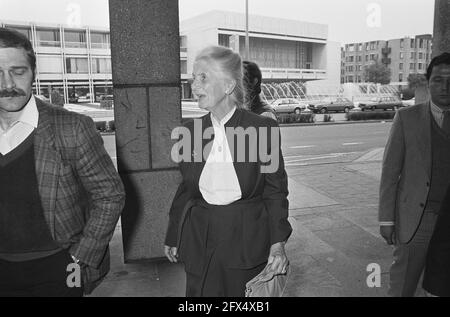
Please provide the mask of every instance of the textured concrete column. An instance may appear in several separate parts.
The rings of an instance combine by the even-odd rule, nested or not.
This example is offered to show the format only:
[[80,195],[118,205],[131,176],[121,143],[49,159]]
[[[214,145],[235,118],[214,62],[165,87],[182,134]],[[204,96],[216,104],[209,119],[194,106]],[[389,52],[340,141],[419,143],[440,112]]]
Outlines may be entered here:
[[180,73],[178,0],[109,0],[112,64],[114,91],[117,155],[119,172],[124,182],[127,194],[126,206],[122,216],[122,227],[125,261],[163,257],[163,245],[170,204],[180,180],[179,172],[176,165],[171,161],[170,153],[173,143],[170,138],[172,129],[180,124],[181,118],[180,95],[181,97]]
[[450,52],[450,0],[435,0],[435,16],[434,23],[433,46],[433,56],[436,56],[444,52]]

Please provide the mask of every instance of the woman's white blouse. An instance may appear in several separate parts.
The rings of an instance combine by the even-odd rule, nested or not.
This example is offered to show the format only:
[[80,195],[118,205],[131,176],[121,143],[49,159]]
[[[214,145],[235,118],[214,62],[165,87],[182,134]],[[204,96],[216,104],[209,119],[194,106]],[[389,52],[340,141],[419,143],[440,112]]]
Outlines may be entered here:
[[235,106],[220,122],[210,113],[214,134],[214,138],[212,148],[200,177],[199,184],[200,191],[205,201],[214,205],[227,205],[240,199],[242,194],[236,172],[233,165],[233,161],[226,137],[225,124],[233,115],[236,110]]

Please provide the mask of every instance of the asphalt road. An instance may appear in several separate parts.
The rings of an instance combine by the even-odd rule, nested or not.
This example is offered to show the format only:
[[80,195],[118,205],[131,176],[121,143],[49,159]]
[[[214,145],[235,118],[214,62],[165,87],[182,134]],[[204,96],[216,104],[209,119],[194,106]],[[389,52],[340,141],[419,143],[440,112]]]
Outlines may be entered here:
[[[382,148],[385,146],[391,123],[368,123],[348,124],[326,125],[281,127],[282,149],[287,168],[294,168],[300,166],[319,164],[326,164],[350,161],[373,149]],[[105,147],[108,152],[115,162],[116,159],[115,142],[114,135],[104,135]]]

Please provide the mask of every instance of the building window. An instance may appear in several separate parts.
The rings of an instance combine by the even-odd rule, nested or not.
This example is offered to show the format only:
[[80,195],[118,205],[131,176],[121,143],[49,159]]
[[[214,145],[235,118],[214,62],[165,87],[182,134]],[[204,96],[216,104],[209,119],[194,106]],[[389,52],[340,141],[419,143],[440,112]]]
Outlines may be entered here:
[[421,39],[419,41],[419,48],[423,48],[424,41],[425,40]]
[[419,59],[423,59],[423,53],[421,52],[419,52]]
[[404,39],[400,39],[400,48],[404,48]]
[[403,75],[401,72],[399,75],[399,82],[402,82],[403,80]]
[[111,59],[109,58],[94,58],[90,61],[92,61],[92,73],[95,73],[108,74],[112,73],[111,66]]
[[51,29],[37,29],[37,36],[38,44],[39,46],[52,47],[59,47],[60,45],[60,35],[59,30]]
[[403,66],[404,64],[403,63],[399,63],[399,70],[403,70]]
[[187,37],[185,36],[180,36],[180,52],[187,52]]
[[365,57],[365,61],[368,62],[369,60],[369,55],[366,55]]
[[354,61],[354,56],[349,56],[349,62],[353,63]]
[[415,59],[416,57],[416,52],[411,52],[410,59]]
[[88,73],[88,59],[86,58],[66,58],[66,69],[67,73],[73,73],[71,74],[78,73],[84,74]]
[[370,60],[373,61],[375,60],[375,54],[370,54]]
[[348,82],[353,83],[354,82],[353,77],[354,76],[348,76]]
[[218,42],[219,46],[230,47],[230,35],[224,34],[219,34],[218,37]]
[[38,55],[37,65],[38,69],[38,73],[43,74],[56,74],[54,73],[61,74],[62,72],[62,61],[60,57],[58,56],[44,56]]
[[350,49],[347,49],[351,52],[354,52],[355,50],[355,46],[352,44],[351,44],[347,47]]
[[71,31],[65,30],[64,33],[64,42],[65,47],[72,48],[86,48],[86,33],[83,31]]
[[363,49],[363,45],[364,44],[360,43],[358,45],[358,51],[362,51]]
[[411,48],[415,48],[415,41],[416,40],[412,39],[410,41],[410,46]]
[[422,63],[418,63],[418,70],[422,70],[423,68],[422,69],[423,65]]
[[414,63],[410,63],[410,70],[415,70],[415,64]]
[[368,42],[366,43],[365,44],[365,50],[368,51],[370,47],[370,43]]
[[401,51],[399,55],[400,59],[404,59],[404,53],[402,52]]
[[108,33],[95,32],[91,32],[90,39],[91,37],[91,47],[95,49],[110,49],[110,34]]
[[187,74],[187,61],[185,60],[181,60],[180,63],[180,70],[181,74]]

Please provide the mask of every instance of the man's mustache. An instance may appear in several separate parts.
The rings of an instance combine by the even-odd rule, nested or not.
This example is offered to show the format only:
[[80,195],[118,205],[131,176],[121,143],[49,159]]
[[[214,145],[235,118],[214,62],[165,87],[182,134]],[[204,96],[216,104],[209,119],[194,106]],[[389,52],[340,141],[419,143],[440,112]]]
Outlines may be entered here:
[[0,98],[11,97],[15,97],[26,96],[26,92],[18,88],[15,88],[11,90],[0,90]]

